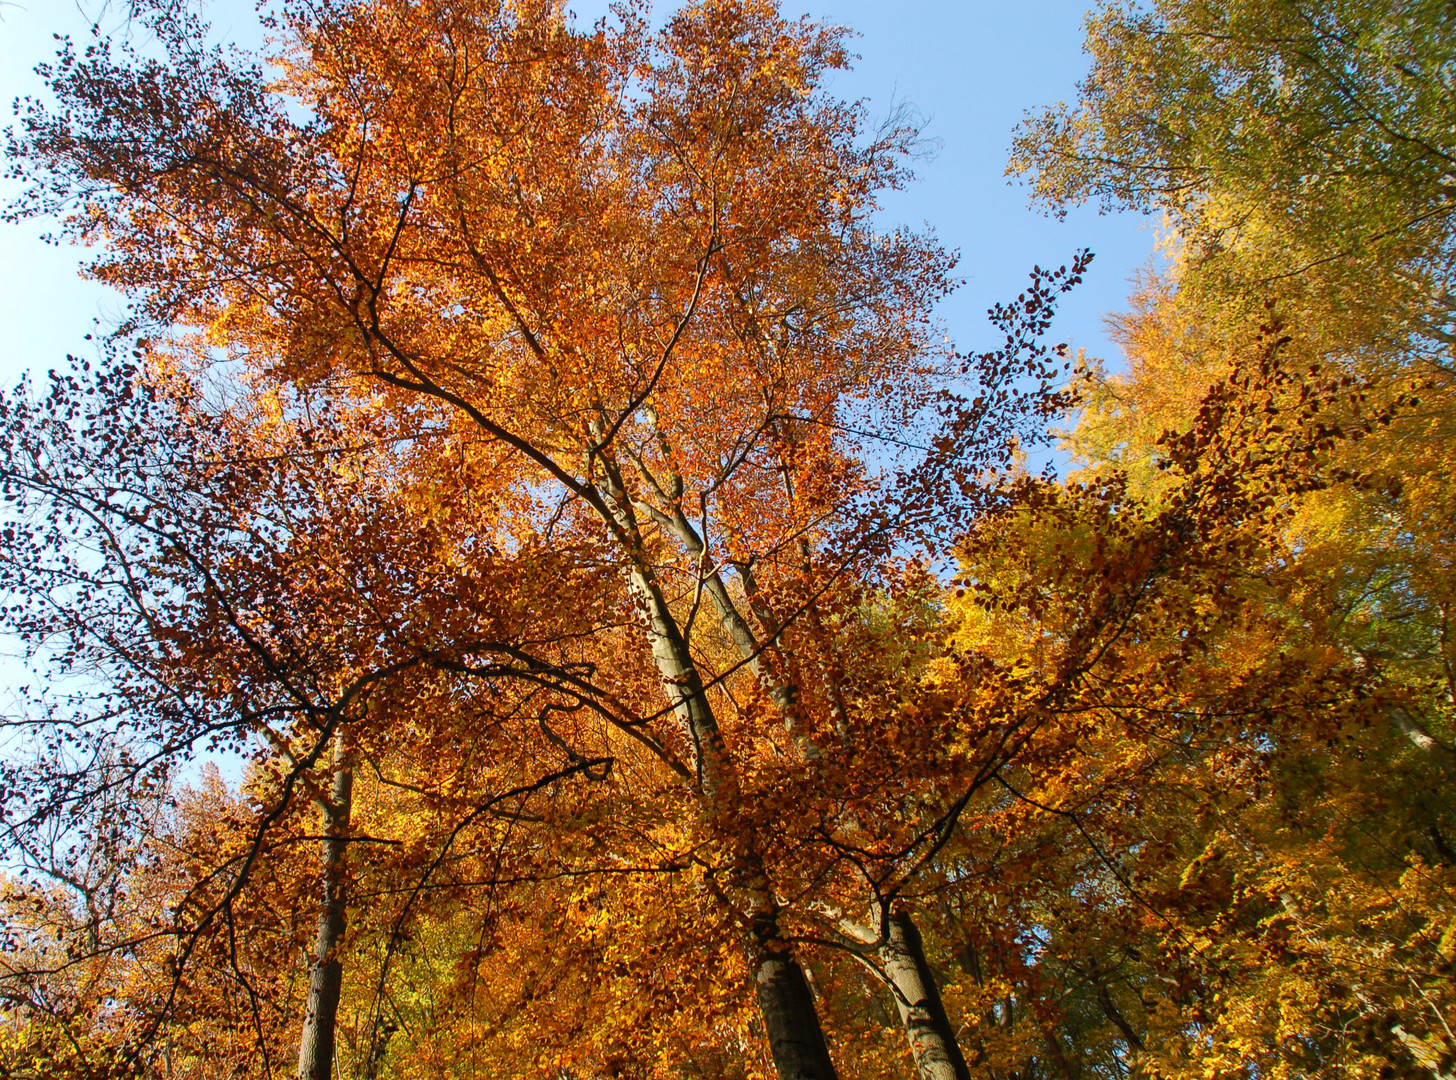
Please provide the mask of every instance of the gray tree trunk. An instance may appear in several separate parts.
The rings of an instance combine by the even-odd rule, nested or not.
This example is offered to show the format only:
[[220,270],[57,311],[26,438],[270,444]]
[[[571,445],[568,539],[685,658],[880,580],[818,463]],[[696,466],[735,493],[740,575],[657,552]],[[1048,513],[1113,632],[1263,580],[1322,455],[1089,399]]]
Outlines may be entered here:
[[[742,881],[757,911],[753,919],[753,959],[757,998],[779,1080],[837,1080],[815,1004],[802,968],[780,932],[771,886],[764,876],[756,844],[744,837]],[[703,689],[701,678],[657,584],[638,572],[633,579],[647,609],[654,655],[669,697],[678,708],[696,748],[698,778],[711,813],[734,813],[740,795],[736,772]]]
[[781,936],[775,911],[754,920],[756,955],[754,959],[757,998],[779,1080],[834,1080],[837,1076],[817,1014],[817,1008],[804,971]]
[[[984,988],[987,981],[987,973],[984,968],[972,935],[942,897],[942,913],[950,924],[958,928],[963,943],[956,955],[957,960],[964,971],[972,977],[978,987]],[[994,1012],[988,1010],[971,1029],[970,1036],[978,1063],[989,1057],[982,1032],[998,1026]],[[988,1080],[1006,1080],[1003,1071],[991,1065],[980,1065],[981,1070]]]
[[301,1036],[297,1074],[298,1080],[330,1080],[335,1052],[335,1034],[342,979],[342,966],[338,950],[346,928],[347,898],[347,854],[353,774],[340,743],[336,741],[334,751],[334,769],[330,794],[324,809],[327,828],[323,849],[323,906],[319,916],[314,953],[310,967],[309,991]]
[[[793,676],[786,680],[770,664],[770,650],[763,647],[735,603],[719,571],[710,567],[703,578],[703,586],[713,604],[721,626],[732,641],[750,671],[767,690],[779,712],[786,730],[793,738],[806,761],[817,762],[823,756],[814,740],[799,700],[799,689]],[[662,525],[676,535],[690,554],[701,561],[707,557],[706,542],[679,507],[672,515],[658,514]],[[766,639],[774,652],[781,654],[793,670],[793,657],[782,637],[782,629],[770,616],[766,621],[761,611],[759,620],[765,623]],[[746,588],[751,589],[752,579],[745,567],[741,572]]]
[[923,940],[908,910],[897,905],[888,919],[888,937],[880,949],[880,955],[919,1076],[923,1080],[970,1080],[969,1069],[957,1042],[932,972],[925,957]]
[[1448,780],[1456,779],[1456,754],[1451,749],[1431,735],[1429,731],[1406,709],[1398,705],[1387,708],[1387,714],[1400,732],[1415,746],[1435,762],[1444,772]]
[[[724,741],[691,650],[644,551],[638,521],[619,474],[609,460],[604,462],[607,482],[602,494],[627,549],[630,581],[644,617],[651,650],[667,697],[693,744],[698,784],[710,815],[729,820],[741,811],[741,794],[735,764]],[[837,1080],[815,1004],[802,968],[781,933],[772,887],[765,874],[755,837],[740,834],[735,884],[750,895],[752,934],[751,947],[757,997],[779,1080]],[[731,635],[735,630],[731,600],[719,614]],[[747,630],[740,617],[736,628],[741,633]]]

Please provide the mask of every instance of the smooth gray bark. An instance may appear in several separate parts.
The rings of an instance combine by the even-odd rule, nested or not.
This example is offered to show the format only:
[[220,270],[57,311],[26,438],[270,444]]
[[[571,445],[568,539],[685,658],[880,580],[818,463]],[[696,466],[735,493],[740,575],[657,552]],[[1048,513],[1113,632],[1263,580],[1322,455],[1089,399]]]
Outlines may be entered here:
[[908,910],[897,906],[889,915],[887,937],[880,949],[880,956],[919,1076],[923,1080],[970,1080],[969,1069],[957,1042],[934,977],[925,956],[923,940]]
[[1391,706],[1387,711],[1390,718],[1400,732],[1414,745],[1438,765],[1445,773],[1448,779],[1456,779],[1456,752],[1438,740],[1406,709],[1400,706]]
[[[735,602],[717,566],[711,564],[705,535],[689,520],[681,504],[685,484],[671,464],[667,465],[665,486],[639,456],[629,453],[639,472],[662,501],[662,507],[655,507],[648,502],[632,500],[630,506],[643,512],[682,543],[688,554],[698,561],[702,592],[707,594],[717,613],[719,624],[732,641],[749,670],[767,690],[779,712],[786,729],[807,761],[816,762],[822,758],[801,706],[796,674],[786,679],[774,669],[765,645],[770,645],[794,666],[781,636],[781,628],[771,616],[765,620],[763,608],[755,607],[766,632],[761,644]],[[748,593],[755,592],[747,567],[738,566]],[[666,461],[673,456],[660,432],[657,436]],[[656,415],[649,410],[648,417],[656,430]],[[620,489],[620,477],[611,477]]]
[[323,905],[318,921],[314,953],[310,967],[309,989],[300,1043],[297,1080],[330,1080],[335,1052],[335,1034],[342,979],[342,965],[338,950],[346,928],[347,902],[347,851],[350,822],[353,772],[340,744],[336,742],[331,790],[323,808],[327,827],[323,850]]
[[[629,555],[629,578],[645,619],[650,647],[667,697],[693,743],[698,784],[710,814],[730,819],[740,813],[740,791],[735,765],[727,749],[687,641],[646,556],[635,511],[615,466],[605,461],[607,487],[602,493]],[[772,887],[765,875],[759,850],[752,836],[742,836],[736,884],[750,896],[753,964],[757,997],[779,1080],[837,1080],[815,1004],[802,968],[781,933]],[[725,618],[725,625],[732,634],[732,620]]]
[[771,911],[753,922],[757,952],[754,972],[758,1002],[779,1080],[835,1080],[836,1074],[819,1021],[815,1001],[802,968],[782,939],[775,913]]
[[[766,648],[761,644],[734,601],[718,569],[712,566],[703,575],[703,587],[713,604],[721,626],[728,635],[750,671],[767,690],[780,714],[783,724],[807,762],[819,761],[822,755],[814,740],[800,702],[799,688],[792,679],[784,680],[772,668]],[[670,515],[660,515],[662,525],[677,536],[691,555],[701,561],[707,558],[706,542],[678,508]],[[765,626],[768,643],[793,663],[776,620],[770,619]],[[745,588],[750,579],[745,576]]]

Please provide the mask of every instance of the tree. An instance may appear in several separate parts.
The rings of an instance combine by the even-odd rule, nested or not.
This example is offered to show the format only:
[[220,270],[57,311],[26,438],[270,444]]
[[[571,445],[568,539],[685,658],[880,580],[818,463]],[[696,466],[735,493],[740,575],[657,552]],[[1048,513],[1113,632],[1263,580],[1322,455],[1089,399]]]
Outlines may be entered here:
[[[1175,258],[1167,275],[1148,281],[1119,327],[1131,366],[1126,376],[1100,377],[1072,438],[1090,477],[1125,484],[1133,502],[1161,506],[1180,489],[1179,473],[1167,469],[1170,444],[1204,427],[1211,403],[1204,387],[1228,385],[1263,325],[1276,321],[1285,370],[1347,388],[1324,402],[1325,441],[1303,471],[1327,480],[1286,494],[1244,562],[1240,599],[1211,598],[1193,626],[1230,605],[1257,605],[1259,624],[1240,629],[1242,665],[1264,648],[1302,656],[1309,672],[1338,670],[1363,699],[1361,724],[1324,746],[1330,730],[1301,722],[1270,737],[1273,754],[1238,800],[1205,794],[1211,832],[1179,826],[1166,842],[1205,844],[1179,885],[1190,897],[1206,884],[1229,896],[1233,921],[1198,930],[1220,945],[1225,1014],[1207,1028],[1206,1061],[1223,1068],[1256,1054],[1288,1072],[1411,1070],[1440,1075],[1450,1064],[1435,927],[1444,926],[1446,788],[1451,774],[1449,595],[1451,482],[1444,447],[1451,439],[1449,109],[1451,13],[1437,5],[1168,4],[1143,12],[1109,4],[1088,26],[1094,68],[1078,105],[1029,120],[1018,141],[1015,168],[1032,171],[1036,194],[1052,206],[1088,196],[1167,212]],[[1242,940],[1267,941],[1276,930],[1283,960],[1266,981],[1254,975]],[[1300,420],[1305,400],[1276,394],[1263,405],[1281,425]],[[1268,1033],[1278,1024],[1303,1033],[1298,1044],[1278,1044]]]
[[[1046,680],[1065,670],[1068,657],[1092,656],[1060,700],[1063,725],[1001,776],[1024,818],[1001,807],[971,819],[987,837],[980,856],[1013,882],[1004,902],[1032,932],[1038,961],[1016,978],[1029,1000],[1056,998],[1085,1016],[1068,1034],[1082,1068],[1106,1067],[1105,1053],[1135,1055],[1140,1067],[1159,1074],[1246,1069],[1251,1061],[1275,1075],[1378,1075],[1386,1068],[1440,1071],[1447,1050],[1444,962],[1435,944],[1447,925],[1448,803],[1440,794],[1445,761],[1391,720],[1399,701],[1421,716],[1440,715],[1442,704],[1349,646],[1350,599],[1319,551],[1297,547],[1312,498],[1381,490],[1385,477],[1349,471],[1347,444],[1382,441],[1412,400],[1381,401],[1344,372],[1307,367],[1296,339],[1271,328],[1231,347],[1231,374],[1203,394],[1186,429],[1166,430],[1149,445],[1124,434],[1117,459],[1094,459],[1078,481],[1030,488],[1023,506],[974,532],[967,546],[966,642]],[[1165,398],[1170,376],[1164,368],[1151,384],[1123,387],[1119,409],[1133,393]]]
[[[94,271],[135,298],[146,386],[216,387],[222,403],[192,410],[183,441],[222,429],[221,457],[287,464],[166,473],[182,481],[117,507],[105,479],[68,487],[15,579],[37,598],[36,639],[54,627],[41,590],[76,506],[147,540],[114,564],[158,567],[163,637],[100,594],[59,607],[65,631],[144,671],[143,685],[199,679],[197,712],[268,739],[220,863],[178,871],[194,939],[213,948],[239,927],[262,958],[279,942],[218,888],[266,834],[324,846],[273,863],[250,897],[307,891],[316,943],[301,1072],[322,1074],[331,1036],[359,1073],[448,1071],[432,1040],[444,1031],[487,1070],[514,1064],[621,1075],[750,1073],[758,1034],[781,1077],[832,1077],[840,1060],[883,1069],[905,1035],[921,1076],[1097,1075],[1255,1066],[1273,1075],[1442,1066],[1447,814],[1437,798],[1400,796],[1443,768],[1441,559],[1450,520],[1435,420],[1416,405],[1445,393],[1437,356],[1445,234],[1415,246],[1369,222],[1445,221],[1425,149],[1368,214],[1305,200],[1277,124],[1257,151],[1264,203],[1217,154],[1200,164],[1199,183],[1143,188],[1185,217],[1183,274],[1123,323],[1142,366],[1130,381],[1093,380],[1075,437],[1089,468],[1066,485],[1020,472],[1016,448],[1069,406],[1064,359],[1040,343],[1056,299],[1086,264],[1048,275],[995,315],[1005,346],[975,358],[937,346],[930,310],[953,266],[931,237],[873,228],[876,195],[904,180],[916,133],[898,120],[875,132],[821,84],[846,59],[839,34],[760,3],[713,0],[686,8],[654,35],[634,8],[584,33],[543,3],[335,0],[279,7],[275,51],[260,61],[202,48],[202,26],[158,5],[153,50],[66,47],[50,75],[60,108],[29,107],[12,153],[34,184],[28,210],[56,210],[101,254]],[[1315,42],[1365,80],[1351,101],[1386,93],[1365,39],[1326,35],[1317,19],[1276,86],[1227,63],[1204,81],[1298,104],[1305,142],[1333,161],[1369,107],[1320,142],[1331,64],[1300,67]],[[1172,35],[1137,37],[1112,15],[1093,28],[1166,79],[1198,66]],[[921,557],[958,533],[966,596],[951,601]],[[1271,286],[1323,233],[1350,243],[1293,285]],[[1085,117],[1042,129],[1044,164],[1096,134]],[[1198,129],[1248,135],[1213,95]],[[1418,98],[1431,81],[1429,33],[1409,65]],[[1133,106],[1110,91],[1087,108],[1107,126]],[[182,851],[210,847],[194,816],[174,827]],[[1380,153],[1346,203],[1378,195]],[[1398,849],[1365,859],[1358,836],[1399,837]],[[1251,57],[1295,40],[1254,27]],[[269,989],[281,1010],[305,1008],[296,984]],[[282,1045],[284,1025],[256,1023],[258,1047]],[[1424,458],[1419,498],[1393,482]]]
[[[50,1012],[47,987],[86,972],[91,986],[55,1022],[94,1028],[101,1054],[117,1053],[126,1068],[171,1048],[157,1033],[174,1029],[220,981],[235,995],[216,1015],[243,1012],[265,1072],[277,1047],[277,1009],[290,1014],[276,924],[254,932],[281,888],[298,914],[284,930],[299,930],[315,889],[324,894],[312,974],[314,1003],[299,1011],[312,1055],[299,1068],[324,1076],[333,1059],[328,1044],[338,995],[347,879],[366,865],[425,887],[454,843],[476,836],[482,817],[574,776],[602,780],[611,758],[578,754],[567,744],[500,740],[498,769],[453,789],[405,858],[392,862],[344,854],[358,845],[404,846],[402,840],[359,833],[349,814],[355,764],[379,768],[391,755],[401,702],[422,711],[410,722],[419,748],[433,739],[473,748],[459,733],[460,713],[486,730],[580,676],[557,648],[601,615],[588,600],[565,608],[521,599],[537,584],[562,596],[561,562],[530,549],[474,560],[466,581],[438,556],[438,535],[365,494],[371,483],[358,453],[309,445],[326,425],[317,411],[305,437],[276,413],[211,415],[193,386],[142,382],[136,368],[121,364],[96,375],[55,375],[43,399],[21,391],[3,400],[4,450],[6,624],[73,694],[38,693],[30,713],[6,721],[15,738],[6,770],[6,843],[26,867],[53,884],[19,889],[9,909],[12,941],[29,943],[6,975],[8,988],[33,1011]],[[234,822],[167,820],[177,776],[204,749],[247,763],[247,801],[224,809]],[[297,849],[311,834],[311,803],[325,814],[324,863],[311,870]],[[79,923],[85,932],[40,948],[47,926]],[[428,582],[456,600],[447,608],[424,606],[417,589]],[[503,614],[518,606],[536,614],[508,620],[515,638],[500,633]]]
[[[928,240],[906,233],[877,234],[868,226],[876,190],[899,183],[914,131],[895,124],[866,141],[860,112],[815,92],[823,73],[845,62],[838,35],[757,4],[708,4],[683,10],[654,41],[631,11],[618,24],[579,34],[537,5],[384,3],[287,6],[280,14],[282,84],[195,46],[200,27],[179,16],[154,23],[166,60],[67,51],[51,75],[66,112],[31,111],[16,155],[39,169],[36,207],[69,205],[76,235],[108,244],[97,274],[137,295],[141,320],[172,335],[178,363],[202,363],[205,339],[174,336],[182,327],[204,328],[261,377],[329,388],[351,407],[439,419],[446,439],[399,454],[394,467],[420,506],[503,496],[520,508],[513,520],[491,509],[455,518],[461,549],[514,528],[600,545],[635,596],[662,691],[682,733],[656,742],[690,748],[692,810],[715,837],[727,901],[744,915],[766,1031],[782,1075],[832,1076],[808,987],[781,927],[764,793],[802,771],[797,764],[758,771],[779,740],[754,709],[725,731],[720,687],[740,667],[763,687],[804,764],[832,724],[826,682],[796,681],[802,614],[851,562],[890,545],[857,508],[882,485],[849,450],[866,422],[907,420],[931,400],[944,359],[929,343],[928,305],[945,290],[949,260]],[[714,671],[695,648],[698,607],[705,606],[738,656]],[[308,123],[290,120],[285,94],[307,105]]]
[[1452,105],[1448,90],[1455,23],[1448,6],[1433,2],[1307,4],[1280,0],[1168,0],[1146,10],[1119,3],[1104,4],[1088,24],[1087,48],[1094,62],[1074,108],[1059,106],[1028,119],[1018,135],[1010,168],[1028,175],[1035,198],[1052,207],[1085,199],[1169,213],[1171,226],[1189,245],[1187,257],[1225,298],[1233,293],[1256,312],[1273,287],[1310,308],[1307,330],[1342,351],[1356,338],[1423,353],[1451,345],[1452,201]]

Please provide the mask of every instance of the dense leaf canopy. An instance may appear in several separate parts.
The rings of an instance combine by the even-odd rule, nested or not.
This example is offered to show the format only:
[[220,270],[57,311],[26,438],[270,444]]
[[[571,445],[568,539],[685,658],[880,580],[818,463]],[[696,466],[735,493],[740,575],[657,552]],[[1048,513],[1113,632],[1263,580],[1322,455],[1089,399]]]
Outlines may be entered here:
[[[24,104],[8,150],[25,190],[12,215],[52,214],[134,304],[100,357],[0,397],[0,617],[37,675],[4,724],[0,1076],[90,1077],[919,1077],[923,1080],[1449,1076],[1456,1065],[1456,773],[1451,218],[1456,17],[1448,4],[1206,0],[1104,5],[1087,23],[1093,65],[1077,103],[1028,118],[1011,162],[1050,209],[1088,197],[1165,213],[1168,259],[1115,319],[1126,367],[1072,361],[1047,338],[1058,303],[1089,265],[1085,251],[991,312],[994,348],[958,353],[935,319],[955,264],[933,235],[883,225],[883,194],[907,183],[919,133],[903,114],[876,128],[826,84],[848,61],[843,30],[785,17],[771,0],[699,0],[654,27],[636,4],[585,30],[539,0],[291,0],[272,6],[265,55],[214,47],[187,5],[137,0],[130,35],[61,45],[46,73],[55,101]],[[1028,449],[1063,440],[1069,473],[1028,473]]]

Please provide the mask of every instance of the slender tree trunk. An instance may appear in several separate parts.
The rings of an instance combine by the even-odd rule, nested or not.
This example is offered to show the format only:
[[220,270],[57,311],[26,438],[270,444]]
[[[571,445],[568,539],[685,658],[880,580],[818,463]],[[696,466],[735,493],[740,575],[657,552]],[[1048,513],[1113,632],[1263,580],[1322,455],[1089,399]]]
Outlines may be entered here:
[[[751,948],[757,998],[779,1080],[838,1080],[804,972],[781,933],[772,888],[763,871],[759,850],[752,836],[739,834],[741,868],[738,883],[750,893],[754,910]],[[653,651],[667,691],[685,721],[696,748],[698,777],[711,814],[725,816],[737,814],[739,795],[736,773],[703,690],[700,675],[655,583],[638,574],[638,593],[646,600],[653,637]]]
[[353,773],[341,743],[336,739],[333,755],[334,769],[328,803],[323,807],[327,826],[327,838],[323,844],[323,905],[318,921],[314,954],[310,967],[309,991],[300,1044],[297,1080],[330,1080],[335,1051],[335,1034],[342,979],[342,964],[338,953],[346,925],[347,846],[350,823]]
[[[956,959],[964,971],[972,977],[978,987],[984,988],[988,979],[973,937],[968,929],[942,897],[942,913],[948,923],[956,927],[961,936],[963,944],[956,954]],[[984,1044],[983,1030],[995,1027],[997,1022],[993,1012],[987,1011],[981,1017],[977,1025],[972,1028],[970,1035],[978,1064],[986,1062],[991,1058]],[[1005,1080],[1005,1075],[1001,1069],[989,1064],[979,1064],[988,1080]]]
[[648,638],[665,693],[693,743],[698,784],[708,811],[738,848],[734,884],[750,896],[751,955],[758,1001],[779,1080],[837,1080],[815,1004],[803,971],[780,930],[772,887],[766,876],[756,838],[748,831],[733,828],[733,819],[741,814],[741,795],[736,768],[722,736],[692,653],[643,549],[638,523],[615,465],[604,461],[609,486],[602,492],[629,555],[629,577],[647,624]]
[[[847,747],[849,738],[849,711],[842,692],[843,674],[830,639],[821,620],[818,603],[811,599],[805,609],[808,624],[813,638],[823,657],[825,664],[821,669],[822,687],[830,710],[831,718],[842,748]],[[801,560],[805,581],[813,582],[813,564],[811,547],[807,537],[801,536],[799,542]]]
[[1089,959],[1091,978],[1096,988],[1099,1003],[1105,1015],[1118,1029],[1130,1048],[1140,1051],[1145,1049],[1143,1041],[1112,1000],[1108,986],[1099,968],[1095,957]]
[[779,1080],[835,1080],[836,1074],[819,1021],[816,1004],[804,972],[780,933],[776,911],[770,909],[754,919],[754,970],[757,998]]
[[897,905],[888,919],[888,938],[879,951],[920,1080],[970,1080],[969,1069],[957,1042],[932,972],[925,957],[923,940],[908,910]]
[[[703,586],[715,607],[721,626],[731,639],[751,673],[765,686],[785,726],[806,761],[817,762],[823,756],[814,739],[800,701],[800,689],[797,683],[798,675],[792,654],[782,637],[782,629],[771,617],[765,622],[763,612],[758,613],[772,650],[763,647],[735,603],[718,569],[709,569],[703,579]],[[678,508],[671,516],[664,515],[661,522],[678,537],[692,557],[702,560],[707,556],[706,542]],[[787,678],[775,670],[770,657],[775,653],[780,654],[789,667]],[[741,570],[746,588],[751,588],[751,577]]]
[[1437,739],[1406,709],[1400,706],[1392,706],[1386,710],[1388,715],[1397,728],[1411,743],[1425,754],[1442,769],[1448,780],[1456,780],[1456,753]]
[[736,774],[706,694],[700,674],[658,583],[646,567],[633,567],[631,578],[648,623],[648,634],[654,658],[667,697],[684,726],[693,745],[698,783],[711,812],[720,814],[737,808],[739,791]]

